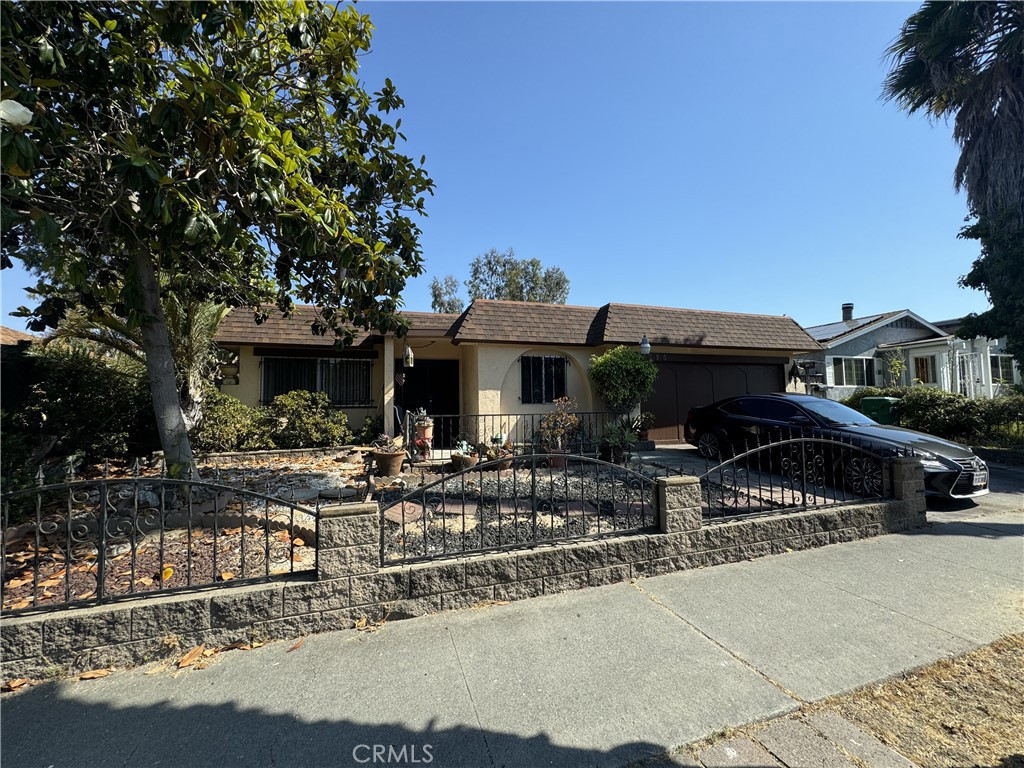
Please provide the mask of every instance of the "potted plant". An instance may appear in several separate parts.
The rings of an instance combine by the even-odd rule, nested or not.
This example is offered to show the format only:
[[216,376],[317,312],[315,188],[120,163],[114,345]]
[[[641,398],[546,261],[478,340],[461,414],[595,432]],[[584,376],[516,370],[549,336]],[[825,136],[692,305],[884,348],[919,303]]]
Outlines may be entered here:
[[[492,467],[500,472],[511,468],[514,453],[512,443],[506,439],[495,443],[493,437],[491,445],[486,452],[486,459],[490,462],[499,462]],[[506,436],[502,435],[500,437],[504,438]]]
[[625,463],[626,454],[636,442],[637,438],[631,426],[623,424],[610,424],[606,428],[599,442],[599,456],[601,460],[619,464]]
[[432,447],[431,442],[429,439],[422,437],[416,437],[414,444],[417,454],[421,461],[427,461],[430,457]]
[[632,423],[632,429],[640,440],[647,440],[649,431],[654,424],[654,414],[648,411],[642,411],[634,419]]
[[568,453],[568,446],[579,427],[579,418],[574,412],[577,407],[576,401],[568,396],[553,400],[554,409],[543,416],[539,422],[539,430],[543,446],[546,452],[553,456],[549,461],[549,466],[558,468],[566,466],[564,455]]
[[463,440],[455,447],[451,454],[451,462],[453,470],[467,469],[476,465],[479,459],[478,449],[470,445],[467,441]]
[[428,415],[425,409],[422,407],[413,412],[413,420],[417,438],[422,438],[428,440],[432,440],[433,434],[433,421],[432,417]]
[[400,474],[405,457],[405,451],[399,441],[386,434],[381,434],[370,444],[376,468],[379,474],[383,476],[394,476]]

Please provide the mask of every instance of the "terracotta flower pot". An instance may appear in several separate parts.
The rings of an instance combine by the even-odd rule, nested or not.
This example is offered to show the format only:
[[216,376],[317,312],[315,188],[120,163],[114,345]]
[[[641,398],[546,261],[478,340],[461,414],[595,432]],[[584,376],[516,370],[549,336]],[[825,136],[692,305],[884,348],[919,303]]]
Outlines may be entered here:
[[373,451],[375,465],[379,474],[383,476],[394,476],[400,474],[402,465],[405,458],[405,453],[385,453]]
[[425,425],[415,425],[416,434],[418,438],[430,440],[432,439],[434,429],[433,424]]
[[468,469],[474,466],[478,463],[478,456],[460,455],[451,455],[451,462],[454,470]]

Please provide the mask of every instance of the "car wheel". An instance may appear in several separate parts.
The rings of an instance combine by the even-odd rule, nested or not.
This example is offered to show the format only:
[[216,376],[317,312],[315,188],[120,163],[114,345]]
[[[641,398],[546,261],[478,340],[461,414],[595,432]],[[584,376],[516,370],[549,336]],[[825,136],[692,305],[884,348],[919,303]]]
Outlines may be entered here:
[[882,467],[878,461],[868,456],[847,456],[843,458],[842,476],[846,488],[858,496],[867,498],[882,496],[883,484]]
[[696,442],[698,451],[702,457],[708,460],[717,460],[723,456],[722,450],[724,442],[718,432],[711,430],[707,431],[702,431],[697,435]]

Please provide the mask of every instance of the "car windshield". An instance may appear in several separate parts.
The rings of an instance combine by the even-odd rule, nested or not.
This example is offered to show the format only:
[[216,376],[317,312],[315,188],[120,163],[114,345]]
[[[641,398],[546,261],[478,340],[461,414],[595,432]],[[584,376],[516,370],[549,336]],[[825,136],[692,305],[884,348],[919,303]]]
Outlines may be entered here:
[[817,416],[830,425],[868,425],[877,424],[874,420],[851,408],[834,401],[820,399],[812,402],[800,401],[801,407]]

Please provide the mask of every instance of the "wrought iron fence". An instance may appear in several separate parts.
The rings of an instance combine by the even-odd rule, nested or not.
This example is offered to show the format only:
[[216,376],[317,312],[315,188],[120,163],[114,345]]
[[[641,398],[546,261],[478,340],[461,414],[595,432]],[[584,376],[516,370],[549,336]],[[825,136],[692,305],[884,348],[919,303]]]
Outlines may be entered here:
[[628,468],[580,455],[529,454],[485,462],[427,481],[413,490],[382,491],[378,497],[381,515],[381,562],[385,565],[479,552],[506,550],[562,540],[643,531],[657,525],[653,478]]
[[[423,437],[423,430],[417,428],[412,413],[406,413],[404,428],[408,451],[412,460],[443,461],[463,442],[474,448],[508,444],[515,454],[540,453],[545,446],[541,422],[547,414],[431,414],[432,423],[429,437]],[[573,454],[595,453],[601,438],[608,426],[622,417],[606,412],[574,412],[579,425],[564,437],[562,448]]]
[[755,446],[700,474],[703,517],[716,518],[760,513],[793,512],[851,503],[893,498],[893,459],[896,455],[912,455],[903,449],[881,449],[856,442],[832,438],[799,436]]
[[60,482],[47,482],[40,469],[36,486],[2,494],[3,569],[2,606],[5,612],[70,607],[135,596],[270,579],[276,575],[312,570],[316,567],[318,511],[267,494],[216,483],[143,472],[137,462],[125,476],[113,475],[106,463],[98,477],[77,479],[71,470]]

